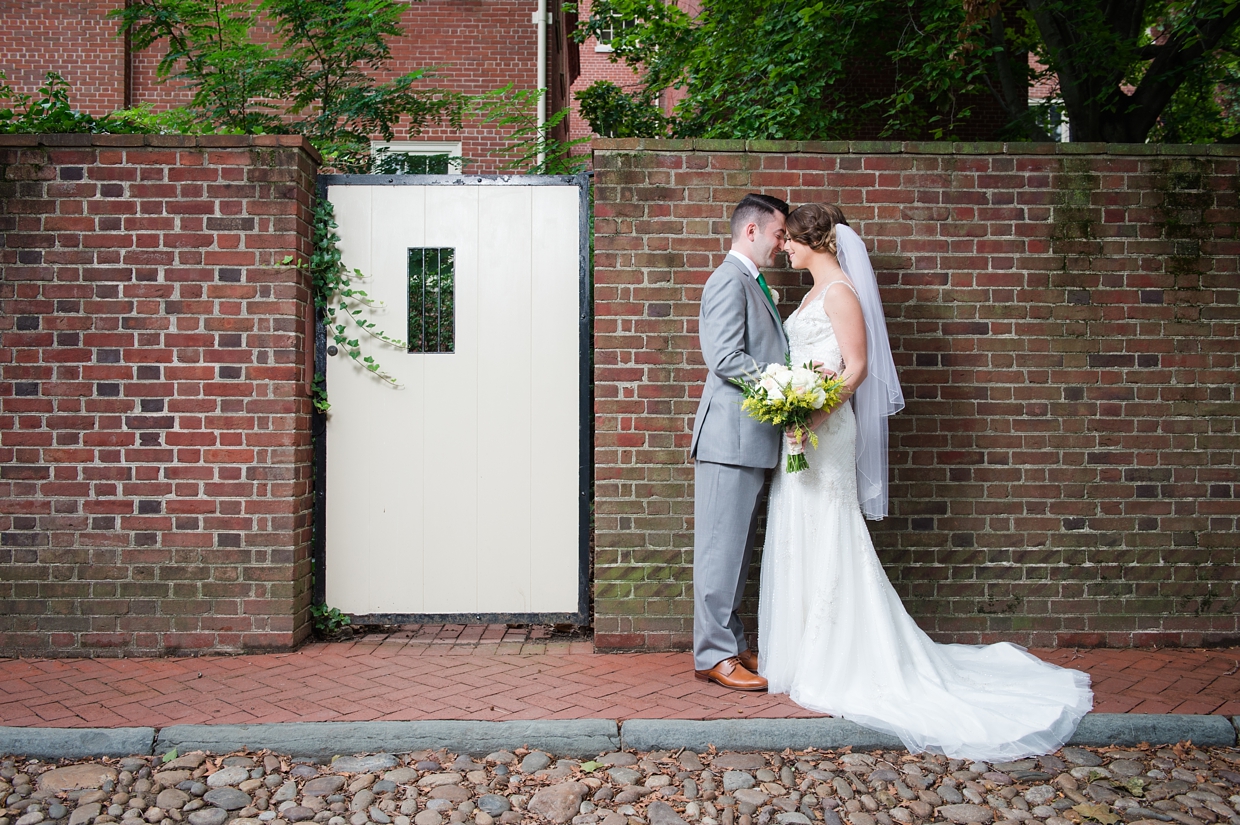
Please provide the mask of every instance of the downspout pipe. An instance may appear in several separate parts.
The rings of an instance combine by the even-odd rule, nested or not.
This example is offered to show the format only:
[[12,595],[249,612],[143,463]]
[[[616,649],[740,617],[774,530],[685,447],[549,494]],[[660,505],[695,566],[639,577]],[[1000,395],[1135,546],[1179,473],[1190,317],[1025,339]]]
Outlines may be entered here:
[[537,124],[540,146],[537,156],[538,167],[542,167],[546,159],[545,146],[545,126],[547,119],[547,22],[548,15],[547,0],[538,0],[537,23],[537,87],[540,91],[537,106]]

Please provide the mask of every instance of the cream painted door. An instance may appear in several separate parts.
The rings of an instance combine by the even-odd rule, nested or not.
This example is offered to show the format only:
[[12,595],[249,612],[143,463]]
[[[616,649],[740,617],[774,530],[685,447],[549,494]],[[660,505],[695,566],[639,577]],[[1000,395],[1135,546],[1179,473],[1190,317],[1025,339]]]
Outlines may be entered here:
[[410,249],[454,249],[452,352],[409,352],[370,339],[364,345],[403,386],[393,390],[340,353],[325,360],[331,409],[327,416],[325,562],[326,604],[352,614],[444,618],[494,616],[582,617],[584,606],[581,487],[583,450],[581,347],[583,340],[581,181],[573,178],[539,178],[540,185],[522,185],[518,179],[443,178],[438,185],[372,185],[351,177],[325,187],[336,212],[344,264],[369,276],[363,287],[386,306],[369,316],[392,336],[406,339],[409,319]]

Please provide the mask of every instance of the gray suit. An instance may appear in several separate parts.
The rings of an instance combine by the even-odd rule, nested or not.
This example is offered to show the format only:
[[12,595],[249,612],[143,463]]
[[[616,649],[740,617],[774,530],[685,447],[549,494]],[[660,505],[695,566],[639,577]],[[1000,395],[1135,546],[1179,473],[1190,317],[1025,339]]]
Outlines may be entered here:
[[694,629],[695,668],[702,671],[746,649],[743,628],[737,615],[752,554],[758,514],[758,504],[767,471],[778,463],[781,433],[778,428],[756,421],[741,409],[742,393],[729,379],[755,375],[771,363],[784,363],[788,345],[779,318],[759,285],[742,265],[730,257],[709,277],[703,292],[699,322],[700,346],[709,371],[696,416],[690,454],[695,458]]

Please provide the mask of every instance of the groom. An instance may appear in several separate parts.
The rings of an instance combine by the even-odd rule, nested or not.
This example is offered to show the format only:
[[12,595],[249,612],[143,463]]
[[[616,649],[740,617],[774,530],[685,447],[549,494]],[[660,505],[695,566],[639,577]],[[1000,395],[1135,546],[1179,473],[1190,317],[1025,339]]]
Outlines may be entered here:
[[748,649],[738,612],[753,551],[759,501],[766,474],[778,462],[781,430],[753,419],[741,409],[742,393],[730,380],[755,375],[771,363],[784,363],[788,345],[776,307],[759,267],[770,267],[783,247],[788,204],[774,197],[749,193],[736,208],[731,218],[732,248],[704,286],[699,319],[699,339],[708,373],[694,424],[691,455],[695,459],[694,618],[695,677],[738,690],[766,690],[767,680],[757,674],[757,655]]

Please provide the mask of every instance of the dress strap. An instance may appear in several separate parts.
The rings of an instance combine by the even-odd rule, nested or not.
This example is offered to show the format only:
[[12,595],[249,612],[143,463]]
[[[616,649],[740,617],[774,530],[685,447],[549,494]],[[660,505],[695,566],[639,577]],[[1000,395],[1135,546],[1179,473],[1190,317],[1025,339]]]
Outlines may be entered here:
[[823,296],[832,287],[838,284],[841,284],[845,286],[857,296],[857,291],[851,283],[846,278],[832,282],[825,287],[823,291]]

